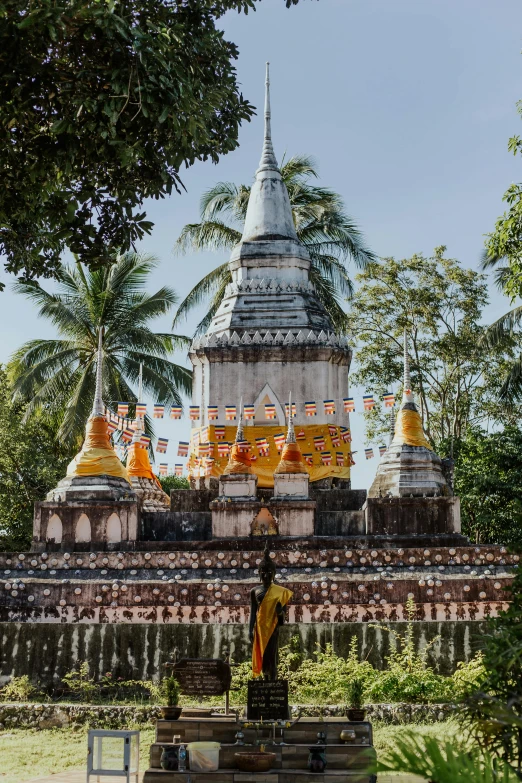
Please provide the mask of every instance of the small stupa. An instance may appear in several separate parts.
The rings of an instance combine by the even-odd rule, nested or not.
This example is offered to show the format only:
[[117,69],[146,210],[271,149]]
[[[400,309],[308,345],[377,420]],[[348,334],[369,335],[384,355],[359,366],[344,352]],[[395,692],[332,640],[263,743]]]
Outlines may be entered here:
[[85,439],[80,451],[73,459],[67,468],[66,477],[59,482],[56,488],[50,491],[47,496],[47,501],[90,500],[135,500],[136,496],[132,489],[128,473],[116,454],[110,440],[102,395],[103,381],[103,356],[102,341],[103,333],[100,328],[98,343],[95,393],[92,411],[86,425]]
[[253,475],[252,465],[252,461],[248,444],[244,437],[243,420],[243,404],[241,399],[239,414],[239,419],[237,428],[235,441],[232,445],[229,456],[228,462],[223,474],[227,476],[232,475]]
[[407,331],[404,329],[404,370],[402,402],[395,421],[393,438],[381,460],[374,480],[368,493],[368,497],[430,497],[451,496],[451,490],[443,474],[442,460],[432,449],[424,433],[421,417],[419,413],[411,386]]
[[[168,511],[170,507],[170,498],[163,490],[159,481],[152,469],[149,458],[148,447],[140,442],[145,430],[144,418],[140,415],[136,417],[136,424],[134,434],[128,450],[127,461],[127,471],[132,486],[137,496],[142,510],[146,512],[157,511]],[[142,399],[142,365],[140,364],[138,400]]]
[[292,411],[292,398],[290,393],[289,398],[289,408],[287,432],[285,443],[282,450],[280,460],[273,474],[306,474],[308,477],[308,471],[302,456],[301,450],[296,440]]

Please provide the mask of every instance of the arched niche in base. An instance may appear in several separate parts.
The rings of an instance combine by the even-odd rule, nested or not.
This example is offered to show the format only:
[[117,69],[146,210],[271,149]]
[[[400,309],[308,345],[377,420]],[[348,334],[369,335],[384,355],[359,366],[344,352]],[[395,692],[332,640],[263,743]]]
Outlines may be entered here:
[[55,513],[53,513],[48,521],[46,533],[46,540],[49,542],[53,541],[57,544],[62,543],[63,527],[60,517]]
[[91,524],[88,516],[84,513],[82,513],[79,518],[76,524],[75,535],[75,541],[78,543],[86,543],[91,541]]
[[120,518],[117,513],[113,512],[109,517],[107,521],[106,532],[106,539],[107,543],[117,543],[121,542],[122,536],[122,529],[121,522]]

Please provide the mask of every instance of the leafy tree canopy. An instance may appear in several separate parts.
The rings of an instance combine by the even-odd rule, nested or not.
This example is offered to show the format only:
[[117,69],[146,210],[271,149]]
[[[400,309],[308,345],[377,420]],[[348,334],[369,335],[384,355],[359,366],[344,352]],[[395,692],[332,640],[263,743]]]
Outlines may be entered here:
[[[516,412],[498,401],[500,378],[516,346],[516,338],[504,335],[502,344],[494,349],[480,343],[485,327],[480,325],[482,311],[487,302],[487,288],[484,276],[461,266],[458,261],[444,257],[445,247],[438,247],[430,259],[419,255],[399,261],[391,258],[371,263],[356,278],[359,284],[349,316],[351,334],[357,335],[356,370],[351,381],[381,395],[396,388],[403,375],[403,331],[406,326],[409,334],[412,383],[428,438],[437,451],[439,444],[464,437],[468,427],[514,421]],[[390,427],[378,405],[367,417],[368,436],[372,440]]]
[[501,430],[490,433],[475,429],[468,430],[463,439],[455,443],[454,452],[456,462],[455,475],[455,493],[460,497],[463,529],[463,533],[477,543],[498,543],[521,546],[522,542],[522,432],[518,426],[510,425]]
[[[179,170],[201,159],[214,161],[237,146],[239,124],[253,115],[253,108],[239,91],[233,60],[237,59],[237,46],[225,40],[215,23],[228,9],[246,13],[255,8],[256,0],[40,0],[4,0],[0,6],[0,168],[3,186],[0,190],[0,253],[5,254],[7,271],[29,277],[54,275],[65,247],[87,264],[103,264],[112,248],[130,249],[152,227],[143,210],[144,198],[161,198],[182,186]],[[287,7],[299,0],[286,0]]]
[[46,494],[65,475],[66,467],[73,454],[55,440],[55,420],[46,411],[25,420],[26,406],[22,401],[12,402],[12,391],[5,369],[0,366],[0,549],[4,551],[27,549],[31,542],[33,518],[33,505],[35,501],[44,499]]

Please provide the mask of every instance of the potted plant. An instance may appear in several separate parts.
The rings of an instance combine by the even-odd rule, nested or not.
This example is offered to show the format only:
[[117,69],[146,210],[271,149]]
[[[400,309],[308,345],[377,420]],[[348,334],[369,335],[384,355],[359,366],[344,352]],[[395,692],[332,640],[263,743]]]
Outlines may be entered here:
[[348,692],[349,696],[349,705],[347,711],[348,717],[350,721],[364,721],[366,713],[366,711],[363,707],[364,684],[362,678],[354,678],[349,684]]
[[165,720],[178,720],[181,714],[182,707],[178,705],[180,690],[179,684],[177,680],[174,676],[170,675],[162,679],[160,690],[162,699],[166,706],[160,706],[160,708],[162,715]]

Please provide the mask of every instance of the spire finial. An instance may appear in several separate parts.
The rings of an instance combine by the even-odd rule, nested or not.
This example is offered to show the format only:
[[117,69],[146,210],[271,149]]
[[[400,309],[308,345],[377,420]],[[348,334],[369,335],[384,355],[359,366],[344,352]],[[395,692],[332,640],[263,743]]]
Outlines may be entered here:
[[264,137],[262,154],[259,166],[259,170],[266,168],[276,168],[278,171],[278,165],[273,148],[271,134],[271,118],[270,95],[270,86],[269,63],[267,61],[266,66],[265,93],[264,124]]
[[103,383],[103,352],[102,347],[104,330],[101,325],[98,330],[98,341],[97,358],[96,377],[95,392],[91,417],[99,417],[105,415],[105,411],[102,397]]
[[240,400],[239,413],[239,417],[237,429],[236,434],[236,444],[244,440],[243,425],[243,399],[241,396]]
[[404,365],[403,388],[403,396],[402,403],[414,403],[414,398],[411,386],[410,363],[408,345],[408,334],[406,326],[404,329]]
[[[141,415],[136,417],[135,428],[132,440],[132,443],[140,442],[141,436],[145,430],[143,417]],[[138,396],[138,402],[142,402],[142,370],[143,366],[140,361],[139,375]]]
[[394,438],[395,432],[395,419],[396,421],[395,412],[395,408],[394,405],[391,409],[390,414],[390,429],[389,444],[390,446]]
[[292,410],[292,396],[290,391],[289,393],[288,426],[287,430],[286,443],[296,443],[295,431],[294,428]]

